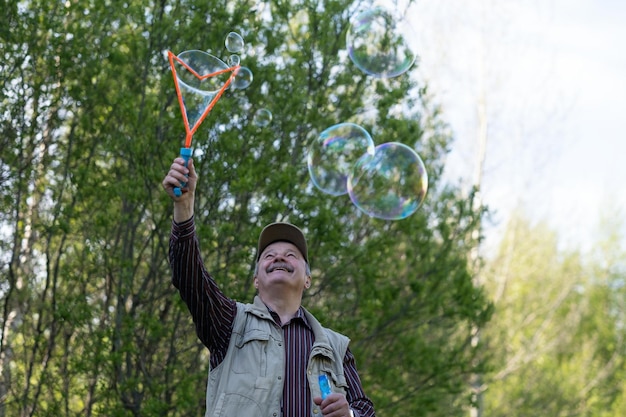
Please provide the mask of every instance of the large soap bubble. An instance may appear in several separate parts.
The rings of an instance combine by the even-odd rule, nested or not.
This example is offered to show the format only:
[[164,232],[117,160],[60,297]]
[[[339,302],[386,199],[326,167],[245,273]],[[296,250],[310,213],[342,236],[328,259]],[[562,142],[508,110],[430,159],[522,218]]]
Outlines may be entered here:
[[355,163],[362,158],[374,156],[374,143],[369,133],[359,125],[352,123],[341,123],[325,129],[309,146],[307,161],[309,173],[313,184],[322,191],[328,194],[336,196],[347,193],[347,179]]
[[369,75],[380,78],[389,78],[403,74],[412,66],[416,59],[416,55],[407,41],[415,39],[411,28],[406,19],[397,18],[394,14],[381,6],[377,6],[360,13],[353,18],[347,33],[346,40],[349,55],[351,60],[360,70]]
[[428,176],[424,165],[421,159],[413,149],[401,143],[395,142],[387,142],[376,147],[374,156],[361,157],[355,164],[349,176],[347,185],[350,198],[356,207],[369,216],[387,220],[397,220],[405,218],[414,213],[424,200],[428,186]]
[[[231,74],[226,72],[230,67],[220,59],[206,52],[197,50],[190,50],[179,53],[178,57],[179,61],[174,62],[177,77],[181,86],[188,90],[201,95],[216,94]],[[214,73],[220,75],[211,76]]]
[[180,52],[176,60],[172,61],[177,79],[187,121],[189,127],[193,128],[201,122],[206,112],[207,107],[216,100],[221,90],[230,76],[229,66],[218,58],[203,51],[195,50]]

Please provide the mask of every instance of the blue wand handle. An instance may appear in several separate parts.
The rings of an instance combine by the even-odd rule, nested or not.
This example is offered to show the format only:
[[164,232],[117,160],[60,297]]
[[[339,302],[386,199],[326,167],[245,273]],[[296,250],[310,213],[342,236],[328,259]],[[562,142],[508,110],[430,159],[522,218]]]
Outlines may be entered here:
[[[180,151],[180,155],[185,161],[185,167],[187,167],[188,162],[192,154],[193,150],[192,148],[181,148]],[[175,187],[173,191],[175,196],[180,197],[182,194],[182,190],[180,189],[186,186],[186,182],[181,182],[179,187]]]
[[325,375],[321,375],[318,377],[322,398],[323,399],[324,399],[329,395],[332,393],[329,380],[327,376]]

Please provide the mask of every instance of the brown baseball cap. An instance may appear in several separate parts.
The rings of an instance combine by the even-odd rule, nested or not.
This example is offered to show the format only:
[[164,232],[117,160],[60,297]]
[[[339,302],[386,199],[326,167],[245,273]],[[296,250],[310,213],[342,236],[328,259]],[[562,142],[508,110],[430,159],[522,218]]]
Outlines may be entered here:
[[299,250],[308,264],[308,254],[306,238],[301,230],[297,227],[289,223],[277,222],[268,225],[263,229],[259,237],[257,253],[257,262],[259,259],[261,254],[266,247],[275,242],[280,241],[285,241],[294,244]]

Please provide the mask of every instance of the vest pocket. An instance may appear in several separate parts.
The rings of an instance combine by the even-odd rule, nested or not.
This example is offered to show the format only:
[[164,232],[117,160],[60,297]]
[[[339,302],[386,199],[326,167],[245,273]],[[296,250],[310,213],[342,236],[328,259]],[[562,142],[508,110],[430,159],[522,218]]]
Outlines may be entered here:
[[332,386],[337,388],[345,393],[348,389],[348,385],[344,374],[335,372],[335,370],[330,367],[323,367],[322,372],[326,374],[331,380]]
[[215,407],[212,417],[224,417],[247,416],[260,416],[264,414],[260,406],[255,399],[248,396],[237,394],[228,393],[220,395],[220,396]]
[[240,335],[235,343],[236,349],[233,353],[235,354],[232,365],[232,371],[241,374],[254,374],[262,377],[267,375],[267,352],[269,341],[269,333],[256,329],[252,329]]

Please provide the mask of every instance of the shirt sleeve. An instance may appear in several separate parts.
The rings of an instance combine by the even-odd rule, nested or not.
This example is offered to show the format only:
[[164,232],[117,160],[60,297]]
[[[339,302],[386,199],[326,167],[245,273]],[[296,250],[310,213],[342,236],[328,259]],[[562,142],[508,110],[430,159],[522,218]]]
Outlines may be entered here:
[[357,371],[355,358],[349,348],[347,349],[343,365],[348,387],[346,398],[353,412],[355,417],[375,417],[375,413],[373,403],[365,394]]
[[236,312],[236,302],[223,294],[214,280],[206,270],[202,260],[194,221],[194,217],[181,223],[172,222],[169,251],[169,259],[172,272],[172,283],[178,290],[181,297],[188,307],[195,325],[198,338],[211,351],[210,360],[213,368],[223,360],[229,344],[233,324]]

